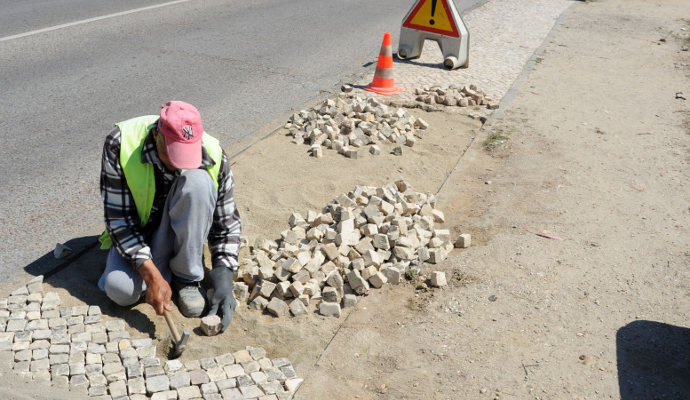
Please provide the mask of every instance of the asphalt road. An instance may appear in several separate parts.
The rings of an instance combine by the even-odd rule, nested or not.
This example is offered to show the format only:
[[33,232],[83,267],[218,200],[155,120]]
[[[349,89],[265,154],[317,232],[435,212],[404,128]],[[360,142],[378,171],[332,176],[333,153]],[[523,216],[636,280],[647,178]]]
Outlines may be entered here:
[[[227,146],[247,136],[265,124],[316,97],[324,96],[366,71],[366,66],[377,59],[384,31],[391,31],[395,48],[401,20],[412,5],[412,0],[258,0],[250,1],[190,0],[169,4],[159,1],[131,0],[94,1],[90,0],[0,0],[0,228],[0,281],[4,287],[27,280],[26,265],[55,265],[45,257],[57,244],[72,241],[77,252],[92,241],[90,237],[102,231],[102,208],[98,184],[103,140],[116,122],[140,115],[157,113],[161,104],[170,99],[189,101],[201,111],[205,129]],[[457,0],[457,7],[461,11],[480,4],[485,0]],[[86,23],[79,21],[110,16]]]

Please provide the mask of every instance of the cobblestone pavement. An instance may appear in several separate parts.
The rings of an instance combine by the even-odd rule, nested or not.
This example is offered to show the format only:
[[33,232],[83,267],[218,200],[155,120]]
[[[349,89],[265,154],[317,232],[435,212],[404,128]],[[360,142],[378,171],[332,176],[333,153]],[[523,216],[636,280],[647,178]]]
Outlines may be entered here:
[[43,276],[39,276],[0,300],[0,361],[13,369],[26,381],[43,382],[50,386],[66,388],[73,392],[86,394],[99,400],[193,399],[222,400],[238,399],[289,400],[302,382],[287,358],[269,359],[264,349],[251,347],[216,357],[184,362],[170,360],[163,363],[156,356],[156,345],[151,339],[130,340],[130,335],[123,320],[103,320],[99,306],[61,307],[60,297],[54,292],[44,293],[42,282]]
[[[420,58],[412,60],[394,60],[394,72],[396,84],[404,88],[404,92],[388,97],[390,101],[407,102],[415,99],[414,89],[424,86],[438,85],[445,87],[454,84],[460,86],[474,84],[482,91],[498,101],[506,94],[513,83],[520,74],[528,60],[542,43],[561,14],[573,4],[573,0],[492,0],[472,11],[463,17],[470,34],[470,45],[469,68],[450,71],[443,68],[443,57],[438,45],[432,41],[426,41]],[[354,84],[366,85],[373,80],[373,72]]]

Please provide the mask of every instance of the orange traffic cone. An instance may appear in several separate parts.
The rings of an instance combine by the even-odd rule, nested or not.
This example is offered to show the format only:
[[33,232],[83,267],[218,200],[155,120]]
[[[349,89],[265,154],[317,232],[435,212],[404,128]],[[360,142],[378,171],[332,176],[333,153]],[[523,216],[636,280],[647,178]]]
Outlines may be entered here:
[[389,32],[385,32],[373,81],[363,89],[365,90],[377,93],[383,95],[393,95],[403,90],[403,88],[395,85],[393,74],[393,63],[391,37]]

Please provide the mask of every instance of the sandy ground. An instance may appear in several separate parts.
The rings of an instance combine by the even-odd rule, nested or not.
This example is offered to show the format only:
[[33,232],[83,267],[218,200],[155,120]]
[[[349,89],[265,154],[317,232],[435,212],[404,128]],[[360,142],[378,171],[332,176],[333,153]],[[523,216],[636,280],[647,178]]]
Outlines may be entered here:
[[[688,102],[675,98],[676,91],[689,95],[690,52],[683,52],[676,34],[690,27],[682,18],[690,18],[690,1],[606,1],[577,4],[507,112],[486,130],[463,115],[409,110],[431,123],[429,133],[402,157],[391,156],[389,146],[377,158],[366,153],[352,161],[327,150],[320,161],[307,156],[308,146],[291,144],[281,131],[257,143],[233,159],[237,200],[244,222],[244,235],[277,238],[292,212],[318,211],[333,197],[358,185],[382,185],[402,175],[416,191],[438,193],[438,207],[446,213],[448,230],[473,234],[473,247],[454,251],[446,262],[433,268],[448,273],[450,286],[439,290],[422,289],[420,280],[376,290],[340,319],[326,319],[315,314],[297,319],[278,319],[240,307],[227,333],[211,338],[199,336],[198,323],[174,313],[178,325],[194,332],[183,360],[214,356],[250,345],[267,348],[271,357],[290,357],[304,383],[296,399],[440,399],[511,398],[520,399],[687,398],[690,332],[687,310],[690,295],[688,197]],[[169,336],[165,322],[142,303],[130,309],[113,306],[94,287],[106,259],[103,252],[90,251],[63,271],[46,280],[68,305],[92,304],[101,306],[106,318],[124,318],[133,336],[160,339],[160,356],[164,358]],[[2,371],[0,399],[78,399],[71,394],[22,383]],[[481,142],[493,132],[509,137],[504,145],[487,150]],[[545,231],[565,241],[540,237],[533,233]]]
[[[690,391],[688,297],[688,170],[688,102],[675,98],[675,92],[688,93],[689,57],[673,34],[687,28],[690,2],[602,1],[577,5],[506,113],[487,133],[501,133],[510,138],[507,145],[490,152],[474,145],[438,196],[440,207],[465,231],[475,234],[474,247],[456,252],[441,268],[452,276],[449,288],[428,293],[405,286],[365,299],[336,336],[296,398],[314,399],[327,392],[332,399],[469,399],[482,398],[533,399],[624,399],[687,398]],[[545,231],[566,241],[543,238],[532,233]]]

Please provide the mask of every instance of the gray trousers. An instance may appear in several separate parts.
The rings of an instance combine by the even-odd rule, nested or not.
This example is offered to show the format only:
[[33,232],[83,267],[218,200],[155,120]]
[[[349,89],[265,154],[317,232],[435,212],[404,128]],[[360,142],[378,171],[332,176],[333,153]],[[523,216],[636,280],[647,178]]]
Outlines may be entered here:
[[[211,227],[217,198],[217,190],[208,173],[204,169],[185,170],[172,186],[166,200],[160,225],[154,231],[150,245],[153,262],[167,281],[171,283],[172,275],[188,281],[201,281],[205,275],[202,262],[203,246]],[[123,259],[114,246],[109,253],[105,270],[98,283],[99,289],[105,292],[110,299],[123,307],[136,303],[146,289],[146,285],[139,273],[132,268],[130,264]]]

